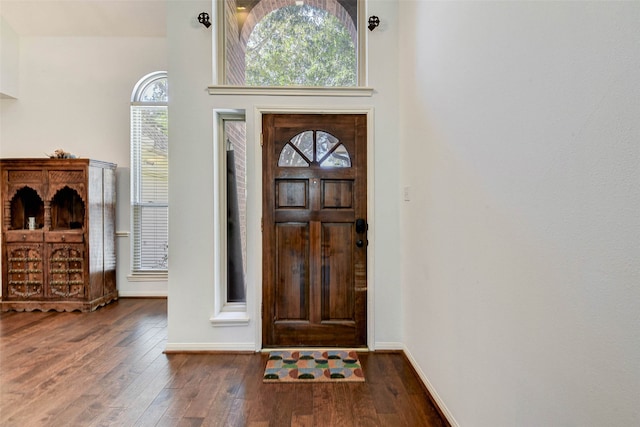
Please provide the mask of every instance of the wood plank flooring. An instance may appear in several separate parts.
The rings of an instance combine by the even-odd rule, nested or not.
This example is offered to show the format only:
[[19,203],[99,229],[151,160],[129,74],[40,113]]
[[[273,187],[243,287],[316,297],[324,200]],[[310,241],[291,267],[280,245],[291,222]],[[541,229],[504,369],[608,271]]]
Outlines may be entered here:
[[411,368],[400,353],[363,353],[361,359],[366,378],[364,383],[277,384],[261,382],[266,360],[266,354],[165,354],[167,318],[165,299],[121,299],[92,313],[22,312],[0,313],[0,425],[5,427],[58,426],[327,426],[447,426],[438,414]]

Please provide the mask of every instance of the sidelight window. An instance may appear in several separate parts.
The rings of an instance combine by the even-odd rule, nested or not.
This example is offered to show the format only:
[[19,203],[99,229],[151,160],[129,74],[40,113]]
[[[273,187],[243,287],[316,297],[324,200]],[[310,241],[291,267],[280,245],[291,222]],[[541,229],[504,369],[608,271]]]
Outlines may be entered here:
[[244,112],[236,111],[216,112],[217,122],[215,133],[214,169],[216,180],[214,196],[215,212],[214,218],[216,239],[214,248],[216,287],[216,312],[233,312],[237,313],[246,311],[247,277],[247,156],[246,125]]
[[227,276],[226,281],[226,304],[246,303],[246,163],[246,125],[243,117],[234,116],[223,119],[224,138],[226,143],[226,201],[227,221],[226,246],[227,250],[226,265]]

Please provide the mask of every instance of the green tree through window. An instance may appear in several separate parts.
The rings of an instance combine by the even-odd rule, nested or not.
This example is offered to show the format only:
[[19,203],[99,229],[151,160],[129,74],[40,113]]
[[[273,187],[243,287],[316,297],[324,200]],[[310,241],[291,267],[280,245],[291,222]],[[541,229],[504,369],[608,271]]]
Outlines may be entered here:
[[338,19],[327,11],[307,5],[300,6],[287,6],[276,10],[268,14],[254,28],[247,43],[246,56],[246,84],[253,86],[308,86],[343,87],[355,86],[357,81],[357,69],[356,50],[348,31]]

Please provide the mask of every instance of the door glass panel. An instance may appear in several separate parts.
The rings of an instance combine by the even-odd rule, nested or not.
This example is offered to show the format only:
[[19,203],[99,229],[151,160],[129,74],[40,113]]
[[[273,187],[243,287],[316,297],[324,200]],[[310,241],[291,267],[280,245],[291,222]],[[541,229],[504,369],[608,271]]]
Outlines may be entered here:
[[325,168],[346,168],[351,167],[351,160],[348,151],[344,145],[340,143],[339,139],[329,133],[322,131],[315,131],[309,130],[300,133],[295,136],[285,145],[280,153],[278,163],[278,167],[308,167],[312,164]]
[[302,152],[308,162],[313,162],[313,131],[306,131],[299,134],[292,138],[290,142],[297,148]]
[[338,139],[332,135],[326,132],[322,131],[318,131],[316,136],[317,140],[316,149],[316,160],[321,161],[325,156],[335,145],[339,143]]
[[351,167],[351,162],[350,157],[344,145],[341,145],[333,151],[325,160],[321,162],[320,166],[323,167],[346,168]]
[[279,157],[278,164],[279,167],[308,167],[309,163],[289,144],[286,144],[282,150]]

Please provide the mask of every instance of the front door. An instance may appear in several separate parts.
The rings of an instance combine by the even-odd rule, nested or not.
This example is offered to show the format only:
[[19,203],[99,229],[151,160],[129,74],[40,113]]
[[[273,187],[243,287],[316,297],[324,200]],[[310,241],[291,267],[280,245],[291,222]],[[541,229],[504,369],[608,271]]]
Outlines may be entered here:
[[366,115],[356,114],[269,114],[263,116],[263,347],[316,346],[366,347],[367,282],[366,277],[367,230],[366,137]]

